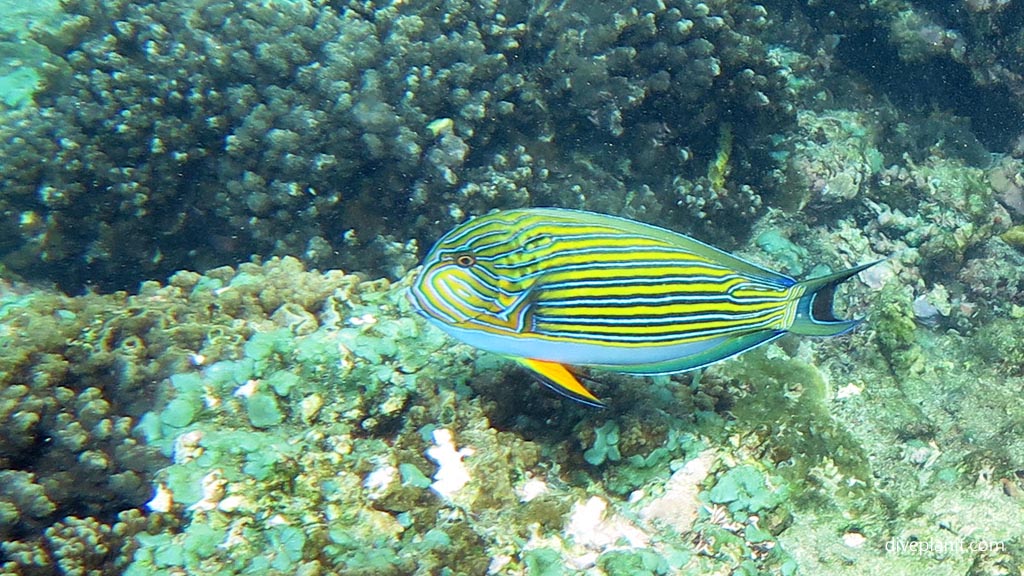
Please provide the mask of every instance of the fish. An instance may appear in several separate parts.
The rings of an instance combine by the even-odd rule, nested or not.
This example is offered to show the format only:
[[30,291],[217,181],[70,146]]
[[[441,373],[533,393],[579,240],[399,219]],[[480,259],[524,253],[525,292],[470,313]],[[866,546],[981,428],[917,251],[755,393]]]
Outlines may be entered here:
[[517,361],[553,390],[585,404],[601,408],[605,404],[586,388],[572,368],[583,367],[635,375],[673,374],[708,366],[772,341],[787,333],[811,336],[838,336],[855,328],[862,319],[838,319],[832,311],[836,286],[880,260],[819,277],[798,281],[671,230],[617,216],[559,208],[526,208],[497,211],[467,220],[442,236],[428,253],[407,294],[413,309],[430,323],[464,343]]

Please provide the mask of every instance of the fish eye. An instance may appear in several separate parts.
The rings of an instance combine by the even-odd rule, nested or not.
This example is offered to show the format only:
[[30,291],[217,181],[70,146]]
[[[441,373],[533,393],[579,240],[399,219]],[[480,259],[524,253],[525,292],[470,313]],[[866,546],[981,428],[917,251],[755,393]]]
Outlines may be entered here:
[[476,264],[476,257],[471,253],[462,253],[454,256],[454,260],[457,265],[464,268],[468,268]]

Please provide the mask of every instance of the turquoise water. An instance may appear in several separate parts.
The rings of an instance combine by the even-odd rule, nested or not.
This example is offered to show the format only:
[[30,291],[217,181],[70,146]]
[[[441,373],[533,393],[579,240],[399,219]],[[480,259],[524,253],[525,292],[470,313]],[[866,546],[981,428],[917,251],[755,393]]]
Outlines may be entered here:
[[0,100],[8,106],[15,107],[26,105],[39,85],[39,75],[37,70],[50,56],[49,52],[31,39],[31,28],[38,26],[46,26],[59,12],[59,3],[52,0],[45,0],[28,4],[6,0],[0,3],[0,11],[4,16],[0,21],[0,56]]
[[[631,3],[232,1],[0,3],[0,574],[91,574],[1012,574],[1024,571],[1024,415],[1019,400],[1024,379],[1024,226],[1020,6],[1010,2],[872,4],[669,0]],[[606,408],[592,409],[552,393],[516,364],[453,341],[418,317],[405,296],[422,258],[437,239],[470,216],[524,206],[554,206],[606,213],[666,227],[802,280],[882,258],[838,290],[837,315],[865,319],[851,334],[831,339],[788,337],[697,372],[641,378],[589,369],[579,374]]]

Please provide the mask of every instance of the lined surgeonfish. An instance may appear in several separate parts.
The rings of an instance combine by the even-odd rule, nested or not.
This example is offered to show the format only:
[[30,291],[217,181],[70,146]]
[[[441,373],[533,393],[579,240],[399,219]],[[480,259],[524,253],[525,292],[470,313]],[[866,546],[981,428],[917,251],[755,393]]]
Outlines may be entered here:
[[651,375],[681,372],[712,364],[789,333],[829,337],[851,331],[860,321],[836,319],[832,309],[835,287],[874,262],[799,282],[676,232],[614,216],[556,208],[502,210],[464,222],[442,237],[430,251],[408,295],[415,309],[441,330],[470,345],[515,359],[555,390],[581,402],[597,406],[602,404],[566,366],[584,366],[631,374]]

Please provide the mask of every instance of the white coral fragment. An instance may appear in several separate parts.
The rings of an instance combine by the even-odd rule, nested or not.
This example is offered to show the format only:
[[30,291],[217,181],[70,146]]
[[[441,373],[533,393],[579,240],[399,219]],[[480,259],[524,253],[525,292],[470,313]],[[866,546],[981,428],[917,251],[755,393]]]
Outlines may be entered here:
[[449,499],[470,481],[471,477],[462,459],[475,453],[472,448],[466,447],[456,450],[451,431],[446,429],[436,429],[432,433],[435,445],[427,449],[426,453],[428,457],[438,464],[439,468],[434,475],[434,481],[430,488],[443,497]]

